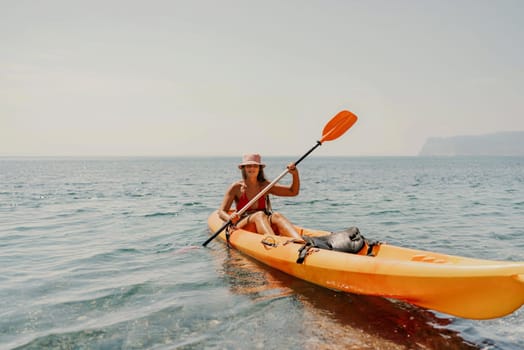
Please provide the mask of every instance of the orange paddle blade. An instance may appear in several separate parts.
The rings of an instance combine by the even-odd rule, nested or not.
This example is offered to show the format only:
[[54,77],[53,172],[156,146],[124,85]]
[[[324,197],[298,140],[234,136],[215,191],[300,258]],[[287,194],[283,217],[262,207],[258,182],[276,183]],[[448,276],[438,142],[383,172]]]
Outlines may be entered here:
[[322,133],[322,137],[318,142],[330,141],[336,139],[345,133],[349,128],[353,126],[358,119],[356,115],[349,111],[343,110],[333,117],[325,126]]

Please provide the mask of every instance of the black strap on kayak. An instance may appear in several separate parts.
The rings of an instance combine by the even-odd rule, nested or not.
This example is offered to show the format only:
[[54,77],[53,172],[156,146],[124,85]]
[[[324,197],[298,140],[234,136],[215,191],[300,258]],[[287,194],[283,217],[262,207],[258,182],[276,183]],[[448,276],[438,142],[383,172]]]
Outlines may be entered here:
[[298,257],[295,263],[302,264],[303,262],[304,261],[309,249],[312,246],[308,243],[307,243],[301,247],[298,252]]
[[227,226],[225,232],[227,247],[230,248],[232,247],[230,243],[230,237],[232,233],[231,230],[230,230],[233,225],[231,224]]
[[368,256],[375,256],[373,253],[373,248],[382,244],[382,242],[380,241],[372,240],[374,241],[369,241],[366,239],[367,246],[368,246],[366,254]]
[[[314,252],[314,251],[318,251],[318,247],[317,247],[310,241],[306,241],[306,243],[299,249],[298,253],[298,257],[296,261],[296,263],[301,264],[303,263],[307,255],[308,255]],[[315,249],[317,250],[312,250]]]

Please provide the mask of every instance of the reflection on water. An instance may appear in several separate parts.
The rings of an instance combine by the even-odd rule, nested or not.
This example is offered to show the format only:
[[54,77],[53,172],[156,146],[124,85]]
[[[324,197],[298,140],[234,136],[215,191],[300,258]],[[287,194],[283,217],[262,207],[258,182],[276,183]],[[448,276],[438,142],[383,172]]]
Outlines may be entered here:
[[319,287],[288,275],[259,263],[232,249],[228,249],[223,262],[223,277],[229,283],[230,289],[234,294],[247,296],[254,305],[284,298],[293,306],[290,313],[289,305],[282,309],[270,310],[275,313],[287,312],[279,316],[298,323],[303,330],[302,348],[310,349],[480,349],[474,345],[462,339],[458,333],[444,327],[451,323],[451,319],[437,317],[432,312],[404,303],[383,298],[342,293]]

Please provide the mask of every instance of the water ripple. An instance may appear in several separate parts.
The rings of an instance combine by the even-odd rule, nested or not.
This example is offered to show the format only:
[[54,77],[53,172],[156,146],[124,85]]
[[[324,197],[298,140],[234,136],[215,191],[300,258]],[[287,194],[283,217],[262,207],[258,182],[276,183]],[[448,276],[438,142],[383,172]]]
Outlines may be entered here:
[[[404,349],[416,346],[428,349],[524,349],[524,309],[503,318],[481,322],[453,318],[385,299],[343,294],[316,287],[263,266],[215,241],[206,248],[200,246],[209,236],[206,220],[209,213],[220,205],[224,191],[239,176],[236,158],[218,158],[112,159],[0,160],[0,301],[0,348],[10,349],[73,348],[171,349],[176,348],[257,348]],[[301,225],[334,231],[357,225],[366,237],[404,246],[497,260],[522,261],[524,248],[524,176],[523,158],[407,158],[311,158],[301,166],[302,189],[298,197],[274,198],[273,207]],[[289,159],[267,158],[267,174],[285,167]]]

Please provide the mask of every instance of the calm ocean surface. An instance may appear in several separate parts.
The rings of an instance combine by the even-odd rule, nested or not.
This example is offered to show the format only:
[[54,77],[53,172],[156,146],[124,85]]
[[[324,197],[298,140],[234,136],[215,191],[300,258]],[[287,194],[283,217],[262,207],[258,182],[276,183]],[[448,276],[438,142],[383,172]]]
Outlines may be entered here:
[[[475,321],[456,318],[386,299],[338,293],[303,282],[259,264],[215,240],[205,248],[200,246],[209,236],[206,217],[219,206],[226,187],[240,176],[236,158],[196,158],[18,159],[0,158],[0,349],[400,349],[524,349],[524,308],[499,320]],[[302,191],[297,198],[273,198],[273,207],[303,226],[335,230],[357,225],[366,237],[404,246],[486,259],[524,261],[524,158],[326,158],[311,156],[300,164]],[[266,158],[268,179],[276,178],[295,157]]]

